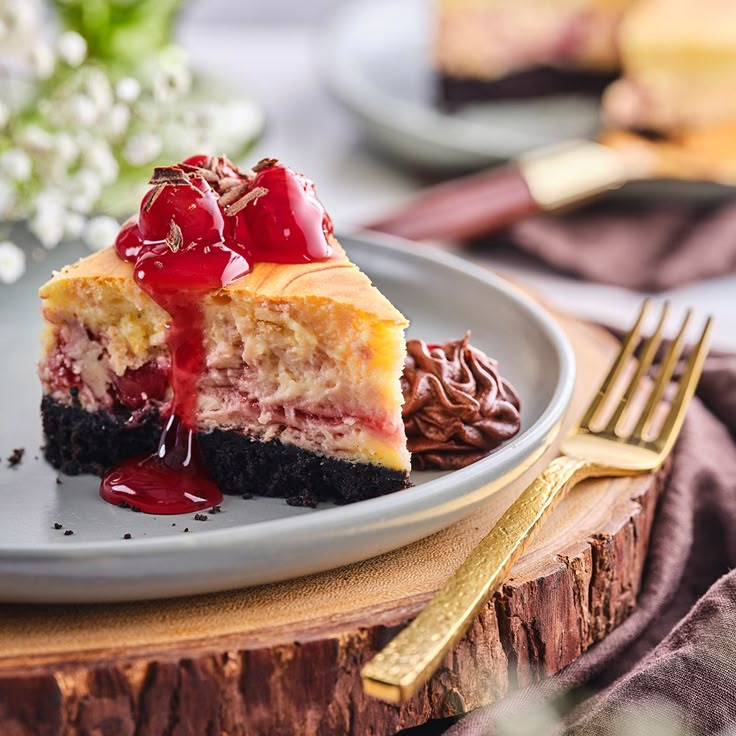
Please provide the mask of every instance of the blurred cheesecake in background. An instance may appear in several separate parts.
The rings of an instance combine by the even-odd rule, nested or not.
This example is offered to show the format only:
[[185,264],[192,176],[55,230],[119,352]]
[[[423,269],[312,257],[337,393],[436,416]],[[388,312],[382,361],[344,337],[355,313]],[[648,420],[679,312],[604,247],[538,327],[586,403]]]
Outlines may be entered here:
[[437,18],[434,42],[434,63],[442,83],[442,101],[450,105],[469,101],[473,98],[522,97],[585,89],[599,92],[617,73],[619,66],[616,37],[623,14],[636,0],[437,0]]
[[687,131],[721,130],[736,120],[736,84],[736,0],[436,0],[437,9],[433,50],[435,70],[441,83],[441,101],[451,107],[473,101],[572,92],[602,92],[604,120],[609,126],[669,134]]
[[606,121],[613,126],[667,132],[690,128],[718,127],[736,120],[736,2],[729,0],[639,0],[624,16],[618,34],[618,45],[623,75],[605,91],[603,102]]

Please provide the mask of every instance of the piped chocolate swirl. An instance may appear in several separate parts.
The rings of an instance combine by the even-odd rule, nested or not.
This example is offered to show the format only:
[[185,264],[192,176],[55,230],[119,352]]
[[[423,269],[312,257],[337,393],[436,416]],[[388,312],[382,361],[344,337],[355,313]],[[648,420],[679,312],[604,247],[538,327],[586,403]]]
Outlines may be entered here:
[[497,362],[469,344],[470,332],[463,338],[442,344],[429,344],[417,339],[408,341],[402,387],[404,397],[403,416],[413,468],[418,469],[458,469],[477,461],[515,435],[520,429],[520,399],[511,384],[501,377]]

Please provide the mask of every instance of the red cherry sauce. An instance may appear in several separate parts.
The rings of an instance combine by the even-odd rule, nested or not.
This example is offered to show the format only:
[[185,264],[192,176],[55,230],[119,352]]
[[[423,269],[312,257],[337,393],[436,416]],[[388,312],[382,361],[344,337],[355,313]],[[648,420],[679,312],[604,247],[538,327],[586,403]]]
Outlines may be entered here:
[[[99,494],[108,502],[119,505],[124,503],[147,513],[170,514],[186,513],[219,504],[223,499],[219,489],[202,468],[196,437],[196,386],[205,366],[201,301],[205,293],[219,289],[247,274],[255,262],[302,263],[330,257],[331,221],[316,196],[312,181],[271,159],[262,161],[253,172],[242,173],[225,159],[193,156],[178,165],[157,171],[151,183],[155,185],[143,199],[138,219],[124,224],[114,245],[119,257],[134,264],[134,281],[171,316],[166,338],[171,358],[169,381],[173,391],[171,413],[164,428],[157,453],[147,457],[128,459],[110,471],[102,480]],[[116,383],[120,401],[130,408],[138,408],[135,385],[139,380],[151,382],[151,377],[144,373],[127,383],[124,377]]]

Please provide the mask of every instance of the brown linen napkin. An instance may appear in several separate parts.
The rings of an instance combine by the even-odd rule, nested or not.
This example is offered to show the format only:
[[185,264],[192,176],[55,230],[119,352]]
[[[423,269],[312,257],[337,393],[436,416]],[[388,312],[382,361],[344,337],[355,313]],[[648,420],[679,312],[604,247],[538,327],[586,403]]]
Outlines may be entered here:
[[[446,736],[515,736],[565,734],[572,736],[625,736],[642,733],[667,735],[736,734],[736,569],[736,389],[736,355],[714,355],[708,359],[701,383],[673,456],[672,472],[658,512],[650,546],[648,565],[636,611],[616,630],[555,677],[518,692],[493,705],[470,714],[446,731]],[[563,707],[565,697],[584,701],[559,718],[553,708]]]
[[571,273],[581,278],[641,290],[664,290],[692,281],[726,274],[736,270],[736,202],[717,206],[700,206],[671,203],[652,206],[650,202],[625,207],[621,204],[601,202],[568,214],[529,218],[510,228],[510,237],[517,247],[539,258],[555,268]]

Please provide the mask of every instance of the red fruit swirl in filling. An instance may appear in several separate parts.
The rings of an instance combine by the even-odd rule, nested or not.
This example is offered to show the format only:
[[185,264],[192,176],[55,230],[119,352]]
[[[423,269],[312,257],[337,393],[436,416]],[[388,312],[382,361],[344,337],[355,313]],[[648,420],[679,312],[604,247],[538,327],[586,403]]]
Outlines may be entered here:
[[[202,469],[195,434],[197,380],[205,368],[201,298],[206,292],[226,286],[248,273],[256,262],[301,263],[326,259],[331,255],[332,222],[316,196],[313,182],[273,159],[264,159],[251,170],[243,173],[224,157],[199,156],[190,157],[179,165],[156,169],[150,183],[154,187],[144,196],[137,220],[129,220],[122,228],[114,246],[119,257],[134,264],[134,281],[171,316],[166,338],[171,358],[169,381],[173,392],[171,411],[156,454],[127,460],[109,472],[101,481],[101,497],[114,504],[126,503],[145,512],[164,514],[186,513],[220,503],[223,495]],[[126,383],[124,377],[117,385],[120,401],[130,408],[137,408],[135,381]]]

